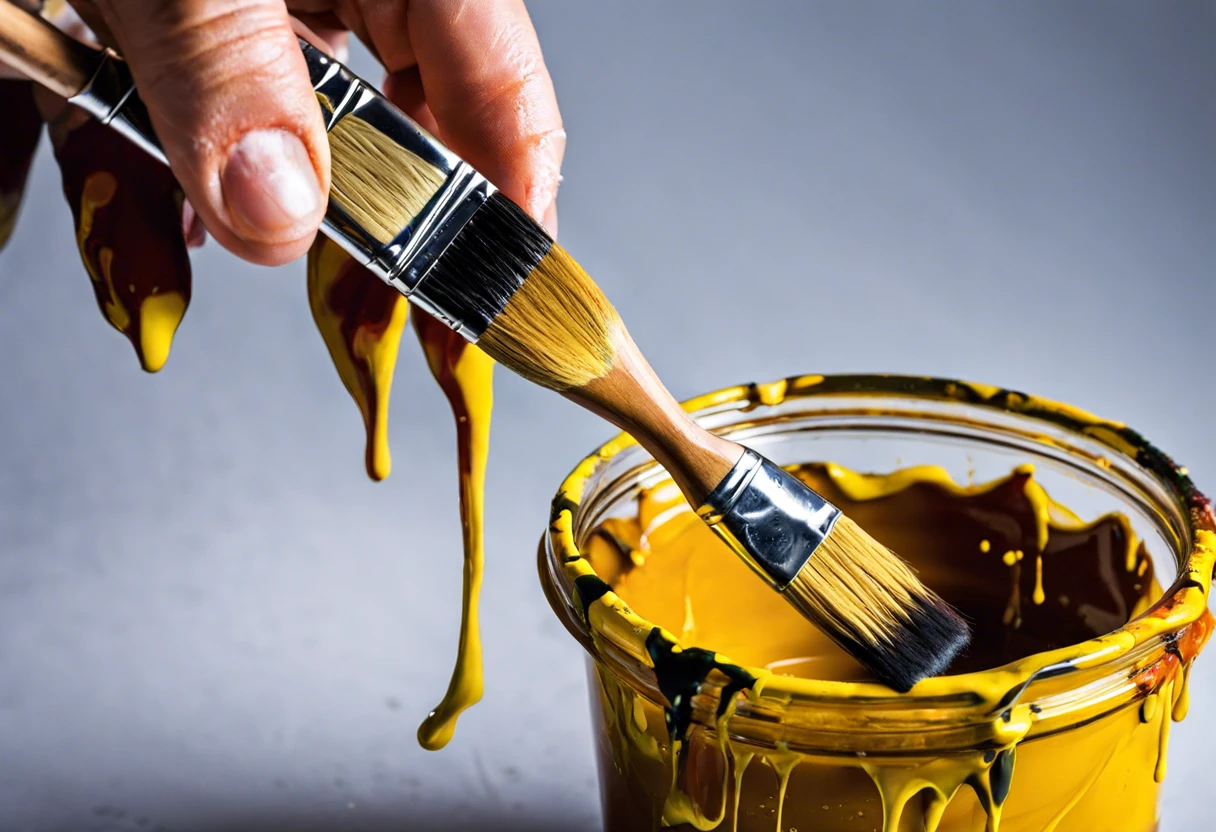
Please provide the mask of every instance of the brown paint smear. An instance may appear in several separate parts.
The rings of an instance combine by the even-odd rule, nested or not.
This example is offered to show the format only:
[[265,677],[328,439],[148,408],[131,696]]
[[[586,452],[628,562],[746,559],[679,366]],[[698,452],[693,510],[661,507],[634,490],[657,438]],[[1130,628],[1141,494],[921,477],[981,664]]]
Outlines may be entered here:
[[183,194],[168,169],[112,130],[90,119],[78,120],[69,109],[60,123],[52,123],[51,135],[62,176],[64,193],[72,210],[79,250],[101,311],[108,322],[132,342],[142,367],[149,372],[161,370],[168,357],[173,339],[191,297],[191,268],[182,228]]
[[4,113],[4,125],[0,132],[0,250],[10,238],[16,222],[28,175],[42,131],[43,121],[34,101],[33,83],[19,80],[0,79],[0,113]]

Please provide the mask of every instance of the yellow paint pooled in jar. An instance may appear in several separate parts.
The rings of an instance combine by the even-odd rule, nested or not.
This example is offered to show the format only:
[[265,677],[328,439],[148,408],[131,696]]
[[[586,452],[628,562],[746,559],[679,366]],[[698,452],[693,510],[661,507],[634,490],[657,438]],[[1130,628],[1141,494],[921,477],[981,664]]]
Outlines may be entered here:
[[[741,701],[762,709],[773,679],[790,675],[832,686],[832,701],[865,702],[883,691],[861,666],[780,600],[669,494],[669,484],[658,484],[639,495],[636,517],[614,516],[585,538],[580,550],[595,572],[584,572],[574,581],[592,633],[633,620],[636,649],[648,654],[669,702],[652,702],[597,664],[603,712],[646,713],[643,731],[618,729],[624,720],[609,715],[604,729],[606,818],[611,829],[717,829],[727,821],[732,832],[794,828],[831,832],[859,830],[946,832],[1089,832],[1117,820],[1121,832],[1149,832],[1155,820],[1157,774],[1163,774],[1169,722],[1186,714],[1185,672],[1212,629],[1210,616],[1194,623],[1176,643],[1181,660],[1166,656],[1133,681],[1144,692],[1143,707],[1039,738],[1031,732],[1045,715],[1029,704],[995,707],[1046,661],[1064,660],[1093,638],[1121,653],[1168,623],[1168,611],[1149,612],[1160,592],[1149,557],[1124,516],[1112,513],[1087,523],[1049,498],[1027,465],[994,482],[959,487],[941,468],[926,466],[885,475],[859,474],[829,463],[794,468],[796,473],[884,543],[909,558],[925,580],[976,624],[974,645],[948,676],[922,681],[910,695],[948,700],[971,699],[993,716],[971,729],[988,735],[966,752],[918,755],[916,735],[888,753],[853,754],[849,741],[835,754],[793,753],[780,741],[768,748],[738,741],[727,722]],[[723,706],[712,735],[698,724],[681,740],[679,711],[670,696],[712,709],[719,689]],[[697,639],[719,652],[700,650],[674,638],[694,619]],[[1011,611],[1008,577],[1032,556],[1036,569],[1017,575]],[[1045,603],[1047,593],[1067,589],[1070,601]],[[835,724],[843,718],[826,709],[813,723]],[[554,521],[559,535],[570,515],[559,511]],[[754,679],[744,667],[768,669]],[[646,550],[638,559],[629,540]],[[1201,532],[1197,545],[1213,543]]]

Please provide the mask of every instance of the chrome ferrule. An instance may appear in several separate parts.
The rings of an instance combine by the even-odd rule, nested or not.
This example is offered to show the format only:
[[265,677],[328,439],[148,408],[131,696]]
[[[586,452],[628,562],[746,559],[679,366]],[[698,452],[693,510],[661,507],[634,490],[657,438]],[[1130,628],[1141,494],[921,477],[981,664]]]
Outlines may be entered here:
[[[418,214],[386,242],[353,219],[332,197],[321,227],[323,232],[372,272],[473,343],[481,334],[479,326],[459,320],[429,302],[419,288],[431,268],[471,217],[496,190],[488,180],[395,107],[375,89],[327,54],[300,38],[300,44],[314,89],[328,104],[323,110],[327,133],[344,118],[356,116],[407,151],[429,163],[447,178]],[[109,50],[103,52],[90,84],[70,100],[98,120],[113,127],[162,162],[167,162],[143,102],[139,99],[127,63]]]
[[697,510],[698,516],[754,570],[774,588],[781,591],[790,583],[829,534],[841,513],[839,509],[806,486],[792,475],[750,449],[745,449],[741,458]]
[[375,89],[325,53],[302,40],[301,45],[314,90],[328,103],[324,110],[326,131],[332,130],[344,118],[356,117],[413,155],[427,162],[446,176],[445,181],[417,215],[389,241],[382,241],[355,221],[332,198],[322,229],[362,264],[473,342],[482,333],[426,302],[425,293],[415,294],[432,266],[481,205],[497,190],[488,180],[396,108]]
[[82,108],[97,120],[112,127],[154,157],[167,164],[167,160],[153,129],[146,109],[136,93],[133,79],[126,63],[111,50],[105,49],[99,56],[99,63],[89,83],[78,93],[68,100],[73,104]]

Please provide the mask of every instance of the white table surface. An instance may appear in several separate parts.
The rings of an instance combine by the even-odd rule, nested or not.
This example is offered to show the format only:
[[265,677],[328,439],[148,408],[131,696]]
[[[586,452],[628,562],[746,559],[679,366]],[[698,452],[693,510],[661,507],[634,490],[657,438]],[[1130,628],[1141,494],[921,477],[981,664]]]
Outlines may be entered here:
[[[500,378],[489,483],[485,701],[466,715],[450,748],[428,754],[413,740],[416,725],[443,692],[455,648],[460,572],[452,425],[414,343],[403,347],[392,404],[393,477],[377,486],[362,476],[362,429],[308,316],[301,264],[273,271],[243,265],[211,242],[195,256],[195,297],[164,372],[145,377],[127,343],[101,320],[77,255],[50,153],[41,152],[17,235],[0,262],[0,830],[267,832],[271,830],[598,830],[597,790],[582,655],[549,611],[536,582],[534,552],[554,487],[579,456],[610,433],[592,417],[505,374]],[[1216,260],[1216,11],[1211,4],[1016,4],[914,14],[893,4],[579,3],[532,3],[570,132],[562,202],[562,238],[616,300],[637,339],[677,395],[799,372],[892,371],[965,377],[1045,394],[1130,423],[1188,465],[1202,488],[1216,489],[1213,264]],[[1209,829],[1209,775],[1216,763],[1216,659],[1195,668],[1192,716],[1174,732],[1163,804],[1165,832]]]

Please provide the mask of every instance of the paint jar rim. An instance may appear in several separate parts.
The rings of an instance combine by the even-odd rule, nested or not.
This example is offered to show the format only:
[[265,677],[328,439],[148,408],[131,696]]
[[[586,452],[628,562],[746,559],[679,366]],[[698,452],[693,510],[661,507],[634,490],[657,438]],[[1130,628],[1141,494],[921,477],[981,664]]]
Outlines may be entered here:
[[[1148,611],[1108,634],[990,670],[923,681],[906,695],[884,687],[789,677],[731,664],[728,657],[716,656],[720,664],[756,681],[741,691],[728,676],[715,670],[705,677],[694,699],[693,722],[729,735],[732,741],[813,753],[857,755],[1006,746],[1012,740],[1067,730],[1143,700],[1178,662],[1188,666],[1213,629],[1206,602],[1216,557],[1216,518],[1209,500],[1196,489],[1186,470],[1130,428],[1062,403],[988,385],[939,378],[890,375],[808,375],[724,388],[683,403],[701,424],[770,455],[792,436],[832,430],[907,432],[975,443],[1047,459],[1113,492],[1152,521],[1174,559],[1175,579]],[[647,641],[660,638],[677,651],[693,648],[635,613],[611,591],[583,600],[575,582],[598,578],[577,545],[611,508],[666,474],[628,435],[620,434],[583,459],[560,486],[538,554],[541,583],[554,612],[589,654],[649,701],[666,708]]]

